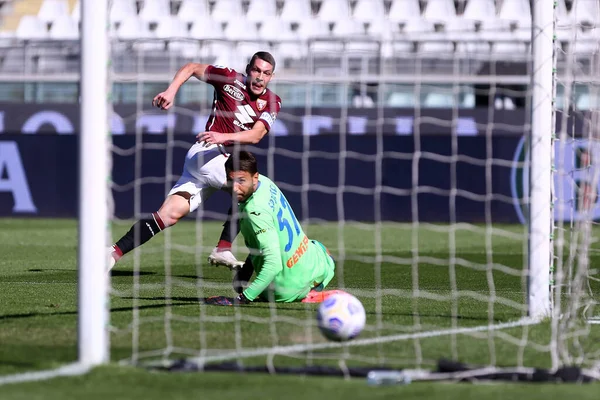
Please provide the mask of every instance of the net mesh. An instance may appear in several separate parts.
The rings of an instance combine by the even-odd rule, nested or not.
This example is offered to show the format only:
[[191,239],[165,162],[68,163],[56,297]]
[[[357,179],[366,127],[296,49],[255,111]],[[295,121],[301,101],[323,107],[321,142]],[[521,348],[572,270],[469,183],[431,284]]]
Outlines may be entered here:
[[[231,205],[231,198],[215,195],[198,211],[124,258],[112,272],[112,357],[126,363],[168,364],[185,357],[201,365],[222,360],[271,368],[296,365],[379,366],[431,368],[444,358],[485,366],[552,367],[575,364],[589,366],[598,360],[597,330],[582,318],[594,315],[596,271],[593,266],[598,174],[594,165],[597,148],[597,44],[594,27],[584,27],[576,19],[559,20],[561,8],[557,10],[556,118],[559,126],[555,148],[554,199],[554,247],[552,285],[554,318],[540,322],[528,319],[528,235],[526,223],[528,202],[528,148],[525,140],[531,133],[532,98],[527,86],[532,72],[531,31],[537,29],[518,18],[472,22],[420,18],[397,24],[402,28],[391,37],[342,35],[344,23],[335,21],[330,37],[307,42],[284,41],[273,43],[274,56],[298,45],[308,56],[289,59],[270,87],[284,99],[278,123],[259,145],[250,148],[259,158],[261,172],[271,178],[288,197],[308,236],[324,243],[336,259],[336,277],[331,286],[355,294],[367,309],[367,326],[358,339],[342,344],[327,341],[317,330],[314,305],[258,303],[243,307],[219,307],[202,304],[203,297],[232,294],[230,271],[212,268],[205,262],[217,239],[226,209],[210,206],[210,202]],[[114,140],[114,159],[132,165],[133,176],[116,178],[112,190],[134,204],[132,213],[114,221],[124,232],[130,221],[156,210],[160,204],[145,202],[145,196],[157,200],[156,191],[167,193],[180,174],[182,159],[193,140],[192,132],[177,132],[177,121],[184,117],[195,118],[194,132],[200,132],[211,105],[202,101],[211,90],[202,84],[186,83],[180,91],[200,97],[199,106],[177,106],[167,112],[162,136],[151,135],[139,119],[151,114],[148,87],[160,92],[191,50],[195,61],[223,63],[242,72],[247,61],[240,49],[256,47],[256,43],[240,41],[181,41],[186,54],[169,49],[169,66],[152,75],[154,41],[118,41],[112,47],[131,50],[115,54],[115,65],[136,53],[135,71],[123,68],[112,77],[121,84],[136,78],[135,112],[120,116],[123,121],[136,120],[135,140]],[[514,205],[521,223],[504,223],[506,210]],[[323,118],[328,96],[338,102],[332,118]],[[244,259],[247,251],[240,237],[233,246],[239,259]],[[355,112],[361,105],[373,105],[365,119]],[[356,208],[369,209],[368,218],[356,220]],[[581,37],[591,38],[592,45],[580,51]],[[508,117],[513,110],[523,109],[522,119]],[[502,135],[523,138],[505,145]],[[483,119],[468,113],[476,103]],[[302,101],[287,112],[286,100]],[[507,176],[512,181],[512,197],[506,192]],[[375,23],[363,25],[367,32],[375,32]],[[321,130],[332,130],[336,135],[316,135]],[[515,151],[501,152],[501,146],[515,146]],[[589,104],[578,95],[585,89]],[[574,18],[576,8],[564,11]]]
[[594,155],[597,151],[598,86],[598,46],[594,36],[597,29],[590,18],[600,13],[599,2],[574,2],[570,14],[574,19],[569,19],[559,13],[556,24],[556,37],[561,46],[557,46],[558,72],[556,82],[559,92],[564,91],[564,101],[557,105],[558,132],[556,145],[555,204],[556,229],[555,312],[558,317],[553,322],[554,338],[557,349],[555,362],[570,364],[575,363],[597,363],[597,350],[591,352],[586,346],[587,338],[592,328],[590,324],[596,322],[594,315],[597,302],[597,271],[593,269],[597,227],[596,218],[598,185],[598,173]]

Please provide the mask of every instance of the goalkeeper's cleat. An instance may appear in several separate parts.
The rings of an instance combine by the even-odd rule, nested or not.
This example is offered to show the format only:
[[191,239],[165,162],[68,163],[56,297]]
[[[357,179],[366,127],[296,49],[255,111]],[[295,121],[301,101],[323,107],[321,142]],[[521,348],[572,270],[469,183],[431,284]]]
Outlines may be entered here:
[[219,266],[223,266],[227,267],[232,270],[239,270],[244,264],[244,262],[237,260],[231,251],[226,249],[224,250],[220,250],[215,247],[212,251],[208,258],[208,262],[212,265]]
[[304,303],[321,303],[331,296],[335,294],[347,293],[341,290],[336,290],[318,291],[313,288],[301,302]]
[[205,299],[204,302],[205,304],[212,305],[229,306],[233,305],[234,301],[234,299],[226,297],[227,296],[213,296]]

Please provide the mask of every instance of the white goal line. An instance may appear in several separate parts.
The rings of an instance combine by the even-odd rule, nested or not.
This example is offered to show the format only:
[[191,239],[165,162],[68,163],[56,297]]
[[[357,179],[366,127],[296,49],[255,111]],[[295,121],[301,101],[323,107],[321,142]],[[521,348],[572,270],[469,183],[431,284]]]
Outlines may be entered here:
[[86,374],[91,370],[91,366],[80,363],[73,363],[55,369],[38,371],[32,372],[22,373],[0,377],[0,385],[35,381],[39,381],[51,379],[58,377],[76,376]]

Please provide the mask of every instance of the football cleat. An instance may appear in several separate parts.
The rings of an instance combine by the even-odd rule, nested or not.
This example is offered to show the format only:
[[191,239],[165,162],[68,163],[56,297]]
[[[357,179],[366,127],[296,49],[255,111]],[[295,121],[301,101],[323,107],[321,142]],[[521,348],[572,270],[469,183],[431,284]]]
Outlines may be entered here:
[[233,254],[230,250],[220,250],[215,247],[212,251],[208,258],[208,262],[212,265],[219,266],[223,266],[227,267],[232,270],[237,270],[241,268],[245,262],[237,260]]
[[108,260],[107,261],[108,267],[107,272],[110,272],[114,266],[115,266],[116,262],[114,251],[114,249],[112,246],[107,249],[108,256]]

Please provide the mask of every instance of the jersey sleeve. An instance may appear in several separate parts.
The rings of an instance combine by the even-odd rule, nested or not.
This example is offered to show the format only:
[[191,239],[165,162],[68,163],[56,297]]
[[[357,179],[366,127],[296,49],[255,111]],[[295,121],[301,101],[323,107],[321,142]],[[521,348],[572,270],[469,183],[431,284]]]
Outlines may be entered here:
[[271,129],[280,111],[281,107],[281,100],[279,96],[273,94],[274,98],[269,100],[266,108],[264,112],[260,116],[258,120],[264,124],[268,131]]
[[254,250],[259,250],[264,260],[262,267],[255,279],[251,283],[244,291],[244,295],[248,300],[252,301],[268,288],[271,283],[283,268],[281,261],[281,250],[279,244],[278,234],[271,215],[270,210],[258,211],[251,211],[247,210],[248,215],[247,219],[250,224],[257,243],[259,248]]
[[225,84],[230,82],[237,75],[236,71],[230,68],[222,66],[214,65],[210,65],[206,67],[204,74],[206,83],[207,83],[215,87],[221,87]]

